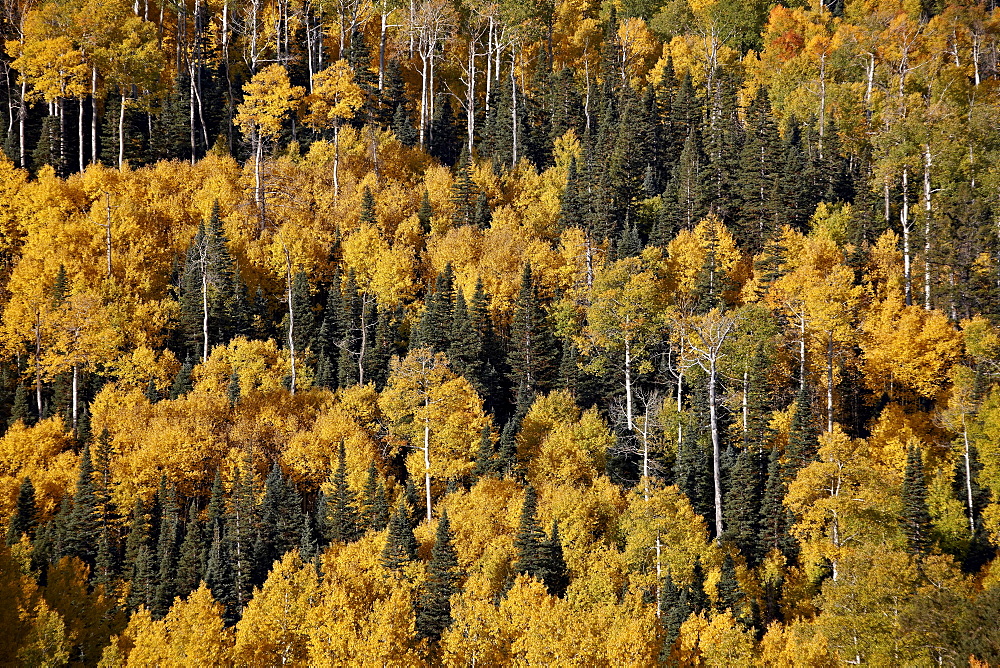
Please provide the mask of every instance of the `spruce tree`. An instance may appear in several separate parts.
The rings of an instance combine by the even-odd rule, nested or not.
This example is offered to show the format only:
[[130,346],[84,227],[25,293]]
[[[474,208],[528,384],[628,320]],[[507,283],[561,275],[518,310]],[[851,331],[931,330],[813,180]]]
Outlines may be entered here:
[[176,578],[176,595],[185,598],[198,587],[204,576],[203,567],[204,538],[201,523],[196,506],[192,501],[190,505],[183,539],[180,546]]
[[161,509],[157,544],[155,557],[158,564],[156,582],[151,609],[154,617],[161,618],[167,613],[176,595],[176,579],[180,522],[179,513],[175,492],[172,487],[165,490],[162,483],[158,496]]
[[760,553],[760,524],[766,473],[766,462],[760,450],[740,450],[729,478],[728,492],[724,500],[725,537],[732,542],[743,555],[748,565],[755,566],[764,555]]
[[903,532],[906,537],[908,551],[913,554],[926,554],[931,546],[931,520],[927,504],[927,491],[921,454],[919,448],[914,446],[908,449],[906,466],[902,490],[902,498],[903,506],[901,520]]
[[489,391],[486,376],[483,371],[483,342],[480,334],[473,326],[473,322],[463,293],[460,288],[457,293],[451,326],[450,337],[450,344],[447,350],[447,357],[453,370],[467,379],[480,396],[486,396]]
[[767,475],[761,507],[759,555],[765,555],[775,548],[787,557],[795,556],[796,544],[789,533],[790,523],[790,513],[783,503],[787,488],[781,461],[781,453],[776,446],[770,452]]
[[418,638],[427,638],[435,641],[439,639],[442,632],[449,627],[452,621],[450,597],[458,591],[460,576],[456,551],[453,545],[453,538],[446,509],[439,520],[428,568],[428,578],[418,598],[416,613],[416,630]]
[[62,555],[78,557],[90,566],[94,566],[99,535],[97,496],[95,492],[94,473],[90,448],[87,444],[83,450],[78,478],[69,512],[65,519]]
[[259,529],[253,549],[253,576],[255,584],[262,584],[266,578],[274,561],[279,559],[287,552],[300,546],[301,539],[302,502],[293,482],[286,479],[277,461],[274,460],[265,484],[265,492],[259,507]]
[[363,511],[363,529],[379,532],[385,529],[389,522],[390,510],[386,497],[384,484],[379,476],[374,461],[369,467],[363,494],[363,501],[362,505]]
[[353,542],[358,539],[363,532],[358,515],[356,499],[355,495],[348,485],[346,468],[346,452],[343,440],[341,440],[338,451],[337,467],[333,476],[333,493],[326,501],[328,508],[327,519],[328,538],[330,542],[344,544]]
[[386,569],[399,570],[407,563],[417,560],[417,544],[411,523],[409,504],[401,495],[395,512],[389,522],[387,539],[382,554],[382,564]]
[[422,236],[425,238],[429,236],[431,232],[431,224],[434,213],[429,197],[429,192],[425,189],[417,214]]
[[526,489],[517,533],[514,542],[517,558],[514,564],[514,572],[526,574],[542,581],[546,570],[546,550],[542,547],[547,538],[539,525],[536,517],[537,505],[537,497],[534,488],[529,485]]
[[25,426],[31,426],[34,422],[34,418],[29,403],[27,385],[22,382],[17,385],[14,395],[13,403],[11,409],[8,427],[20,420]]
[[557,521],[553,518],[551,533],[541,544],[541,551],[544,563],[544,568],[541,574],[541,578],[549,593],[554,596],[560,597],[564,596],[569,583],[568,570],[565,562],[562,544],[559,534]]
[[745,597],[737,579],[735,564],[732,554],[726,550],[724,555],[720,578],[717,584],[717,600],[716,609],[720,612],[730,610],[735,618],[740,619],[746,617],[743,608]]
[[798,393],[789,432],[788,443],[785,454],[785,479],[788,484],[793,480],[797,472],[815,460],[818,449],[818,430],[813,416],[810,392],[807,385],[803,383]]
[[660,602],[660,617],[664,635],[660,658],[661,663],[667,664],[673,646],[679,635],[681,626],[693,612],[689,602],[687,592],[677,587],[668,570],[664,576],[661,587]]
[[170,399],[174,400],[190,392],[192,388],[191,376],[194,364],[189,354],[175,378],[171,387],[170,395]]
[[130,518],[130,528],[126,539],[123,569],[124,579],[130,584],[129,593],[126,604],[129,610],[134,610],[141,605],[151,606],[155,586],[153,568],[153,557],[149,544],[149,527],[145,507],[141,498],[137,496]]
[[7,545],[11,545],[19,541],[22,535],[26,535],[30,538],[34,538],[37,521],[37,509],[35,497],[35,490],[30,477],[25,477],[19,488],[14,514],[10,521],[6,539]]
[[538,292],[533,280],[530,265],[526,264],[522,275],[521,286],[514,308],[508,356],[509,376],[518,394],[517,406],[525,411],[537,394],[545,393],[553,387],[557,378],[559,353],[558,346],[548,317],[540,303]]
[[472,475],[475,481],[488,476],[495,471],[494,447],[491,435],[490,424],[485,424],[480,435],[480,442],[472,471]]

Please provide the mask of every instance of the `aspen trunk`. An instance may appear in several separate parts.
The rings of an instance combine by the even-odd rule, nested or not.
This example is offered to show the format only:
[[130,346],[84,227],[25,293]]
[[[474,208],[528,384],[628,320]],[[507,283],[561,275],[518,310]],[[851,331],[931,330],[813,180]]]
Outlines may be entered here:
[[904,257],[904,283],[905,301],[906,305],[912,305],[912,282],[910,238],[911,224],[909,218],[909,207],[907,190],[908,182],[908,167],[904,165],[902,175],[902,205],[900,213],[900,218],[903,235]]

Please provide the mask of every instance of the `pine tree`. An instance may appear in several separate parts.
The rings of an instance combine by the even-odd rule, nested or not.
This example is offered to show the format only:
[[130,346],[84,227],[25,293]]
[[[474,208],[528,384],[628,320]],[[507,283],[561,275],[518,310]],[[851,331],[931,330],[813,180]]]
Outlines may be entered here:
[[131,514],[129,532],[126,539],[123,569],[123,577],[130,585],[126,608],[133,611],[141,605],[149,607],[152,603],[155,584],[153,578],[153,560],[149,545],[149,528],[145,507],[141,498],[137,497]]
[[553,519],[551,532],[548,538],[541,543],[541,550],[545,566],[541,575],[542,580],[551,595],[559,597],[564,596],[569,583],[568,572],[564,557],[562,544],[559,534],[557,521]]
[[421,235],[425,238],[431,234],[432,229],[431,225],[434,212],[429,197],[429,192],[425,189],[417,215],[421,230]]
[[677,587],[668,570],[664,576],[661,591],[660,606],[661,612],[660,617],[664,632],[664,636],[660,659],[662,663],[667,663],[673,645],[677,639],[682,625],[692,613],[688,593]]
[[189,508],[184,537],[180,547],[177,569],[176,582],[176,595],[185,598],[198,587],[204,575],[203,566],[204,538],[201,524],[195,503],[191,503]]
[[404,104],[397,104],[393,116],[391,126],[393,132],[401,143],[405,146],[415,146],[418,140],[418,134],[408,113]]
[[417,545],[410,519],[410,510],[405,498],[401,496],[397,505],[396,511],[390,520],[388,527],[388,534],[385,546],[382,553],[382,564],[386,569],[399,570],[407,563],[417,560]]
[[72,499],[71,508],[65,519],[62,556],[75,556],[91,566],[95,563],[96,551],[99,535],[97,498],[95,492],[93,465],[89,444],[83,450],[77,484]]
[[725,537],[733,543],[744,557],[749,565],[756,565],[763,556],[759,551],[760,523],[766,472],[766,464],[760,450],[741,450],[738,454],[729,479],[728,491],[724,501]]
[[818,449],[818,432],[813,415],[810,392],[807,385],[803,384],[798,393],[789,432],[788,443],[785,454],[785,479],[788,484],[792,481],[799,470],[815,460]]
[[903,532],[906,537],[908,550],[913,554],[926,554],[931,546],[931,520],[927,504],[927,490],[924,474],[922,457],[918,447],[912,446],[908,450],[906,467],[902,490],[903,507],[901,521]]
[[30,477],[25,477],[19,489],[15,507],[15,512],[9,523],[6,541],[7,545],[11,545],[19,541],[22,535],[26,535],[30,538],[34,538],[37,521],[37,509],[35,497],[35,490]]
[[453,545],[453,538],[446,509],[439,520],[428,568],[428,578],[418,598],[416,613],[416,630],[418,638],[439,639],[442,632],[449,627],[452,621],[450,597],[458,591],[460,576],[456,551]]
[[724,555],[720,578],[717,584],[717,600],[716,609],[720,612],[730,610],[735,618],[739,619],[745,617],[743,608],[745,597],[737,579],[734,559],[731,553],[727,551]]
[[546,392],[553,387],[557,378],[559,350],[550,322],[540,303],[537,290],[533,281],[530,265],[525,264],[519,294],[514,307],[509,350],[507,359],[510,370],[509,376],[518,394],[518,406],[526,409],[537,394]]
[[447,352],[451,343],[450,335],[453,327],[455,305],[454,276],[451,264],[447,263],[443,271],[436,277],[433,291],[427,296],[425,309],[421,316],[417,329],[415,339],[412,345],[430,349],[434,352]]
[[194,364],[189,354],[174,380],[170,392],[170,399],[174,400],[190,392],[192,388],[191,376]]
[[240,401],[241,395],[239,374],[234,370],[230,376],[227,391],[227,397],[230,407],[235,407]]
[[385,529],[389,521],[390,510],[386,497],[384,484],[379,476],[374,461],[369,467],[363,494],[362,512],[363,530],[381,531]]
[[8,426],[11,426],[19,420],[26,426],[31,426],[34,422],[34,418],[28,400],[28,392],[26,384],[22,382],[17,385],[14,395]]
[[766,89],[761,88],[747,110],[745,140],[740,155],[738,204],[734,230],[741,247],[748,249],[753,254],[759,252],[762,242],[775,227],[776,218],[775,203],[775,185],[781,163],[779,134],[771,111],[771,105]]
[[327,518],[328,538],[330,542],[344,544],[353,542],[358,539],[363,532],[359,520],[355,495],[348,485],[346,467],[346,454],[344,442],[339,444],[337,466],[332,480],[333,486],[333,495],[327,499],[328,511]]
[[537,505],[537,497],[534,488],[529,485],[525,490],[525,497],[522,509],[517,533],[514,542],[517,558],[513,568],[516,573],[523,573],[541,580],[546,572],[546,550],[542,547],[547,538],[539,525],[536,517]]
[[520,472],[517,450],[516,435],[520,427],[520,419],[515,415],[508,420],[501,433],[495,466],[495,470],[504,478],[515,478],[519,476]]
[[789,535],[790,521],[790,513],[783,503],[787,488],[781,461],[781,453],[775,446],[771,451],[768,464],[767,475],[761,507],[759,555],[765,555],[772,550],[777,549],[788,557],[795,555],[796,549],[794,539]]
[[423,503],[411,478],[407,478],[404,486],[403,495],[409,510],[410,525],[413,527],[417,526],[424,517]]
[[253,580],[255,584],[263,584],[274,561],[279,559],[287,552],[300,546],[301,539],[302,502],[293,482],[286,479],[277,461],[274,460],[265,483],[265,492],[259,508],[259,529],[253,549]]
[[161,509],[157,545],[155,558],[159,564],[151,610],[155,618],[161,618],[167,613],[176,595],[176,579],[180,520],[175,490],[168,488],[161,482],[161,487],[158,493],[159,503]]
[[495,469],[494,452],[494,446],[491,435],[490,424],[485,424],[481,432],[479,448],[478,448],[472,473],[474,480],[478,480],[493,473]]
[[695,512],[707,518],[712,517],[714,512],[714,484],[709,447],[705,442],[706,432],[704,425],[704,418],[707,411],[705,391],[699,385],[692,397],[693,403],[692,410],[696,423],[685,427],[674,466],[674,479],[678,487],[688,498]]
[[704,588],[705,580],[705,575],[700,555],[695,557],[695,561],[692,570],[692,582],[688,589],[690,605],[694,614],[698,614],[709,609],[710,602]]
[[488,392],[487,380],[483,371],[483,343],[480,333],[474,328],[471,316],[463,292],[459,288],[456,298],[450,334],[450,344],[447,350],[447,356],[452,369],[457,373],[465,377],[480,396],[485,396]]

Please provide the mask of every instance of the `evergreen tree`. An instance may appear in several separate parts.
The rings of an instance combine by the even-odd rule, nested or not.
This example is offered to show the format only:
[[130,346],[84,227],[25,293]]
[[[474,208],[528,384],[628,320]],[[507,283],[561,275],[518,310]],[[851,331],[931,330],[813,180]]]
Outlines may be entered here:
[[927,490],[924,474],[922,457],[918,447],[909,447],[907,455],[907,460],[902,490],[903,507],[901,521],[903,532],[906,537],[908,550],[914,554],[926,554],[931,546],[931,520],[927,504]]
[[363,494],[362,512],[363,530],[381,531],[385,529],[389,522],[390,510],[386,497],[385,488],[373,461],[369,467]]
[[175,491],[162,483],[158,492],[160,511],[158,538],[155,558],[159,564],[151,610],[155,617],[162,618],[168,611],[177,593],[176,581],[180,520]]
[[37,509],[35,497],[35,490],[30,477],[25,477],[19,489],[15,507],[15,512],[9,523],[6,541],[7,545],[11,545],[19,541],[22,535],[26,535],[30,538],[34,538],[37,521]]
[[502,430],[495,464],[496,470],[503,478],[514,478],[519,476],[520,470],[517,452],[516,436],[520,426],[520,418],[516,415],[509,419]]
[[738,454],[729,479],[728,491],[724,500],[724,522],[726,538],[733,543],[744,557],[748,565],[755,566],[764,555],[759,552],[760,542],[760,524],[766,473],[766,463],[760,450],[741,450]]
[[434,352],[446,352],[451,344],[450,336],[453,324],[455,304],[454,277],[451,264],[447,263],[443,272],[436,277],[433,291],[427,296],[425,309],[421,316],[417,329],[415,339],[412,345],[430,349]]
[[407,479],[404,486],[403,495],[409,510],[409,515],[411,527],[417,526],[424,517],[423,510],[424,506],[411,477]]
[[663,579],[660,600],[660,617],[664,632],[663,643],[660,657],[661,663],[667,663],[672,647],[678,638],[681,626],[691,614],[692,610],[687,592],[677,587],[668,570]]
[[204,545],[203,532],[196,505],[192,502],[189,508],[184,537],[181,544],[177,566],[176,585],[176,595],[186,598],[193,591],[197,589],[204,575],[203,569]]
[[547,550],[542,546],[546,541],[546,537],[539,525],[536,517],[537,505],[537,497],[534,488],[529,485],[525,490],[525,498],[523,504],[517,533],[514,542],[517,558],[513,568],[516,573],[523,573],[540,580],[545,576],[547,563]]
[[776,226],[775,185],[777,181],[781,150],[778,131],[772,114],[770,101],[765,88],[761,88],[747,110],[746,135],[740,155],[740,185],[738,193],[738,204],[734,232],[740,245],[753,254],[759,252],[762,242]]
[[189,354],[174,380],[170,393],[170,399],[174,400],[190,392],[193,387],[191,380],[191,376],[194,364]]
[[432,229],[431,224],[434,211],[429,199],[429,192],[425,189],[417,215],[420,226],[421,236],[425,238],[431,234]]
[[449,98],[442,94],[438,94],[434,101],[434,114],[431,120],[429,132],[428,152],[444,164],[450,166],[454,164],[460,155],[461,146],[454,114]]
[[254,573],[254,582],[259,585],[264,581],[274,561],[280,559],[284,554],[300,546],[302,527],[302,502],[293,482],[286,479],[276,459],[265,482],[265,492],[259,508],[260,523],[253,550]]
[[698,614],[709,609],[710,602],[704,588],[705,580],[705,575],[700,555],[695,557],[694,564],[692,570],[692,582],[688,589],[690,605],[694,614]]
[[230,376],[227,391],[227,397],[230,407],[234,407],[239,403],[241,396],[239,374],[234,370]]
[[559,536],[557,520],[553,519],[551,532],[548,538],[540,544],[543,560],[545,565],[541,574],[541,578],[549,593],[554,596],[560,597],[564,596],[569,583],[567,566],[565,562],[561,540]]
[[138,496],[131,514],[129,532],[126,540],[123,570],[124,577],[130,584],[127,606],[128,610],[134,610],[141,605],[151,607],[155,588],[153,555],[149,545],[149,528],[145,506]]
[[473,326],[472,319],[463,293],[460,288],[457,293],[449,338],[450,344],[447,350],[447,355],[451,368],[457,373],[465,377],[480,396],[486,396],[489,390],[483,368],[483,342],[480,334]]
[[494,452],[494,447],[489,424],[485,424],[481,432],[479,448],[478,448],[472,473],[474,480],[478,480],[493,473],[495,469]]
[[526,264],[523,272],[520,290],[514,307],[509,350],[507,360],[510,369],[509,376],[518,394],[518,408],[530,406],[533,397],[552,388],[557,378],[559,349],[550,322],[541,304],[532,277],[530,266]]
[[363,532],[359,520],[355,495],[348,485],[346,469],[346,453],[343,439],[339,445],[337,465],[332,481],[333,485],[333,495],[327,499],[328,510],[327,517],[328,538],[331,543],[351,543],[358,539]]
[[714,483],[711,459],[709,454],[710,446],[706,443],[707,431],[704,426],[704,419],[707,412],[707,401],[706,392],[700,387],[704,384],[699,384],[692,397],[693,401],[692,411],[696,422],[685,426],[674,466],[674,479],[678,487],[688,498],[694,510],[705,518],[712,518],[714,511]]
[[28,392],[26,384],[22,382],[17,385],[14,395],[8,426],[11,426],[19,420],[26,426],[31,426],[34,422],[34,418],[28,400]]
[[743,608],[745,597],[737,579],[735,564],[732,554],[726,550],[724,555],[720,578],[717,584],[717,600],[716,609],[720,612],[730,610],[735,618],[740,619],[745,616]]
[[403,145],[408,147],[416,145],[418,138],[418,134],[414,126],[410,116],[404,104],[397,104],[393,116],[391,126],[393,132],[397,138]]
[[382,553],[382,564],[386,569],[400,570],[405,563],[417,560],[417,544],[412,528],[409,508],[405,498],[401,496],[397,505],[396,511],[390,520],[388,527],[388,534],[385,546]]
[[781,461],[781,454],[776,446],[771,451],[768,464],[767,477],[761,506],[760,533],[760,545],[758,554],[765,555],[772,550],[777,549],[787,557],[794,556],[796,549],[794,540],[789,533],[791,515],[783,503],[787,488]]
[[789,432],[788,443],[785,454],[786,463],[784,475],[787,483],[792,481],[799,470],[815,460],[818,449],[818,430],[813,416],[810,392],[807,385],[803,384],[798,393]]
[[69,512],[65,517],[62,556],[76,556],[89,565],[94,566],[99,535],[97,498],[95,493],[94,476],[90,447],[86,445],[83,450],[78,478]]
[[446,509],[439,520],[428,568],[428,578],[418,598],[416,614],[416,632],[418,637],[438,640],[442,632],[449,627],[452,621],[450,597],[458,591],[460,576],[456,551],[453,545],[453,538]]

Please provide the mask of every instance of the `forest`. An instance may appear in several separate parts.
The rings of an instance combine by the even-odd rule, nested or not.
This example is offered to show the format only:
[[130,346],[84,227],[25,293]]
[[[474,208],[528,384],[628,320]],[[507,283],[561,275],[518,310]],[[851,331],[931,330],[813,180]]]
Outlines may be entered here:
[[3,0],[0,180],[0,664],[24,666],[530,665],[741,666],[983,666],[1000,664],[1000,52],[1000,15],[992,0],[821,0],[776,5],[764,0],[187,0]]

